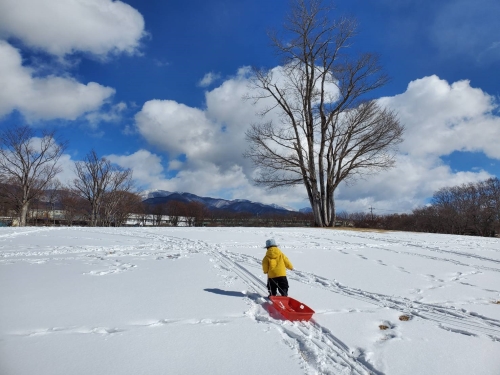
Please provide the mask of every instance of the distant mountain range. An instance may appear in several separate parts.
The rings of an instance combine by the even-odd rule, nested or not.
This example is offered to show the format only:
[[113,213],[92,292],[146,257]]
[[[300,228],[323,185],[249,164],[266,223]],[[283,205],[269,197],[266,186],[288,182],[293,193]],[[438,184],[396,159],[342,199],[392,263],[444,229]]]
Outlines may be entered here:
[[[166,203],[172,201],[177,201],[185,203],[196,202],[204,204],[208,209],[216,211],[219,210],[238,213],[244,212],[256,215],[281,214],[290,214],[298,211],[273,204],[269,205],[242,199],[233,200],[229,200],[206,197],[201,197],[194,194],[183,192],[172,192],[160,190],[156,190],[152,191],[147,191],[141,194],[142,199],[145,204],[153,206]],[[301,212],[307,212],[302,209]]]

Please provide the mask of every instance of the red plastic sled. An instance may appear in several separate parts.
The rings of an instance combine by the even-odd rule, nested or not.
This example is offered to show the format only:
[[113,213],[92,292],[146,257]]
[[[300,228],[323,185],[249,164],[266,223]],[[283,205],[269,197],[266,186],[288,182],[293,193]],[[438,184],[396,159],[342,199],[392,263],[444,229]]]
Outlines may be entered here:
[[284,317],[288,320],[293,321],[309,321],[314,313],[314,311],[309,307],[301,302],[289,297],[277,296],[269,296],[270,300],[272,301],[274,306],[278,311]]

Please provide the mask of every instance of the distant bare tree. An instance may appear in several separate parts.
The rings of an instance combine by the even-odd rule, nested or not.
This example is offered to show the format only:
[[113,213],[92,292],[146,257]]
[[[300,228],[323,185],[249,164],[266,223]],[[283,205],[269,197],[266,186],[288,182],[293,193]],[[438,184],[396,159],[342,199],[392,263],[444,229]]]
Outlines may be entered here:
[[[103,206],[105,194],[114,194],[119,191],[129,191],[132,186],[130,182],[132,178],[132,171],[129,169],[121,169],[114,165],[107,159],[98,157],[96,151],[92,150],[83,161],[75,162],[75,170],[77,177],[74,181],[74,187],[80,196],[88,201],[91,207],[91,226],[97,226],[99,219],[99,212],[102,210],[112,211],[112,208],[106,208]],[[109,200],[111,207],[115,204],[111,196]]]
[[189,202],[186,206],[186,221],[188,226],[202,226],[204,218],[208,215],[207,209],[202,203],[198,202]]
[[62,209],[63,214],[63,218],[68,226],[72,226],[74,221],[79,218],[80,220],[85,216],[87,212],[88,202],[81,197],[77,192],[67,187],[63,187],[60,192],[60,198]]
[[146,225],[148,215],[147,210],[148,212],[148,207],[140,198],[140,202],[138,202],[138,205],[134,205],[134,206],[131,210],[131,212],[135,214],[139,225]]
[[481,182],[464,184],[457,186],[442,188],[434,193],[430,205],[414,209],[410,215],[393,215],[389,218],[384,218],[384,228],[389,229],[408,230],[425,232],[454,234],[465,235],[494,236],[500,234],[500,179],[492,178]]
[[56,215],[55,214],[56,208],[60,202],[61,198],[61,193],[62,183],[55,177],[49,184],[47,184],[43,193],[42,199],[44,199],[47,205],[47,212],[49,209],[52,211],[52,215],[47,215],[52,217],[52,222],[55,224]]
[[7,183],[8,182],[4,177],[0,176],[0,216],[6,216],[11,217],[16,210],[15,204],[10,198],[11,193],[8,191],[14,188],[12,185]]
[[185,204],[181,202],[177,201],[169,201],[166,205],[166,211],[169,216],[169,219],[172,226],[178,226],[180,219],[181,216],[185,215],[186,209]]
[[483,218],[483,222],[490,227],[484,232],[489,234],[500,233],[500,179],[496,178],[491,178],[478,184],[478,193],[480,197],[480,203],[484,213]]
[[316,226],[333,226],[335,221],[334,192],[341,182],[360,175],[393,167],[396,145],[402,141],[403,128],[394,112],[380,107],[375,101],[365,99],[368,93],[383,86],[388,80],[379,65],[376,55],[366,53],[358,56],[349,53],[349,48],[356,33],[356,22],[350,18],[330,19],[331,7],[324,7],[321,0],[295,0],[285,26],[286,34],[283,42],[277,35],[271,35],[271,40],[276,51],[284,59],[281,70],[255,70],[255,89],[257,93],[249,98],[255,101],[269,100],[273,103],[260,114],[264,115],[276,109],[281,114],[280,121],[253,125],[246,135],[250,145],[245,155],[250,158],[261,172],[255,182],[271,189],[301,184],[305,186],[313,212]]
[[118,191],[114,196],[117,202],[111,217],[113,218],[113,222],[115,226],[123,226],[132,213],[136,214],[140,214],[143,210],[141,197],[135,193],[123,191]]
[[[130,199],[129,195],[132,188],[131,185],[131,180],[127,180],[129,181],[123,183],[120,190],[115,190],[118,188],[111,186],[110,190],[104,194],[100,210],[100,215],[101,225],[106,226],[118,226],[118,216],[123,217],[124,213],[123,210],[128,210],[127,207]],[[129,214],[130,212],[126,213]]]
[[151,207],[150,207],[149,211],[153,218],[153,225],[158,226],[160,226],[163,218],[167,213],[167,205],[166,203],[162,203],[160,204],[156,204]]
[[355,212],[348,215],[348,220],[354,223],[354,226],[358,228],[369,228],[372,221],[372,217],[371,214],[364,212]]
[[29,205],[34,199],[38,197],[48,184],[61,170],[58,162],[66,147],[66,142],[57,142],[55,138],[55,132],[42,131],[41,138],[37,138],[34,130],[27,126],[21,126],[6,129],[0,133],[0,174],[5,178],[5,183],[13,185],[13,188],[5,191],[18,210],[20,226],[25,226]]

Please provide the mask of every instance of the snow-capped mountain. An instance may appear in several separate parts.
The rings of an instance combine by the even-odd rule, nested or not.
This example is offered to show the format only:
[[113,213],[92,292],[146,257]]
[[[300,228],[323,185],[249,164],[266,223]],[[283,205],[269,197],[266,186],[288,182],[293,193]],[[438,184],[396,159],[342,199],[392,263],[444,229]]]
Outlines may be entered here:
[[140,193],[140,195],[143,201],[147,199],[158,197],[165,197],[173,193],[168,191],[162,190],[153,190],[149,191],[150,190]]
[[144,203],[153,206],[173,201],[177,201],[185,203],[194,202],[200,202],[211,210],[223,210],[233,212],[248,212],[256,215],[265,214],[286,214],[298,211],[292,209],[283,207],[275,204],[268,205],[243,199],[229,200],[206,197],[201,197],[194,194],[183,192],[172,192],[160,190],[156,190],[152,191],[146,191],[141,194]]

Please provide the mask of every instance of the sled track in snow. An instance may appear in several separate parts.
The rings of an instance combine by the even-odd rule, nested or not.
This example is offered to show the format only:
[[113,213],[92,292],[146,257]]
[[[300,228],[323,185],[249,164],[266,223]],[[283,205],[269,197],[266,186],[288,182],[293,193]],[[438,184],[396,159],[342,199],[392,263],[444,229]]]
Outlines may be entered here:
[[[399,254],[403,254],[437,261],[453,263],[453,264],[487,271],[500,272],[500,268],[495,268],[483,265],[476,264],[464,263],[458,260],[446,258],[442,258],[435,256],[422,254],[399,250],[392,249],[376,244],[357,244],[367,248],[371,248]],[[481,261],[500,265],[500,259],[490,258],[475,254],[437,248],[427,245],[413,243],[409,241],[398,241],[384,238],[384,242],[388,242],[408,247],[413,247],[446,255],[451,255],[466,258],[479,260]],[[370,236],[362,236],[350,234],[346,237],[357,238],[364,240],[382,241],[378,239]],[[336,244],[340,244],[352,247],[356,245],[351,242],[335,239],[334,240],[329,239]],[[325,240],[325,238],[308,235],[307,238],[314,240]]]
[[[352,355],[348,347],[328,330],[314,321],[306,322],[287,322],[283,324],[269,316],[256,316],[256,320],[275,325],[281,334],[286,344],[299,353],[307,366],[314,373],[328,374],[377,375],[383,374],[373,368],[361,358],[357,358]],[[212,250],[211,254],[223,269],[234,273],[251,289],[259,296],[254,302],[263,305],[267,291],[265,283],[230,257],[230,253]],[[266,303],[269,307],[271,304]]]
[[[391,249],[386,248],[378,245],[365,245],[366,247],[390,252],[394,253],[407,255],[419,257],[437,261],[448,262],[458,265],[483,270],[496,272],[500,272],[500,269],[476,264],[470,264],[461,262],[457,260],[446,258],[442,258],[434,256]],[[477,259],[482,261],[496,263],[500,265],[500,260],[489,258],[484,257],[477,255],[445,250],[439,250],[410,244],[406,246],[411,246],[425,249],[426,250],[447,254]]]
[[[489,258],[474,254],[451,250],[448,250],[437,247],[432,246],[424,242],[422,243],[417,243],[416,241],[400,240],[396,240],[388,238],[379,239],[371,235],[362,236],[349,233],[344,235],[347,237],[354,238],[361,238],[359,239],[381,242],[381,241],[401,245],[414,247],[435,252],[444,253],[455,255],[462,256],[469,258],[476,258],[482,260],[495,262],[500,264],[500,260],[496,259]],[[481,250],[494,251],[499,252],[498,248],[491,248],[481,248]],[[450,245],[447,243],[448,247]],[[459,243],[458,241],[455,243]]]
[[[448,331],[473,336],[480,334],[490,337],[492,340],[500,342],[500,321],[494,319],[461,309],[440,306],[433,304],[428,304],[415,301],[403,297],[391,296],[362,290],[343,285],[336,281],[325,278],[311,273],[296,270],[289,273],[289,277],[294,280],[363,301],[382,307],[386,307],[420,318],[438,323],[439,327]],[[253,257],[241,254],[234,254],[226,251],[224,253],[225,257],[238,262],[242,262],[254,267],[260,267],[260,261]]]
[[[38,251],[9,251],[11,252],[0,251],[0,264],[8,260],[13,261],[29,261],[34,258],[47,257],[39,260],[50,261],[48,260],[76,259],[75,256],[82,258],[95,258],[103,260],[103,256],[111,254],[115,257],[134,257],[155,256],[157,259],[164,258],[180,257],[184,254],[197,253],[206,248],[207,244],[171,236],[159,235],[152,233],[144,232],[140,233],[132,231],[122,231],[120,235],[155,241],[142,244],[129,245],[105,246],[87,245],[89,246],[56,246],[46,250]],[[94,230],[85,230],[86,233],[93,233],[117,235],[116,231],[113,231],[106,228],[94,228]],[[16,233],[15,236],[56,230],[60,230],[62,228],[41,228],[43,229]],[[78,230],[81,228],[72,228]],[[4,237],[12,237],[8,235]]]
[[14,232],[6,234],[0,234],[0,239],[6,238],[10,238],[20,236],[29,235],[38,232],[46,232],[54,230],[54,228],[48,227],[39,227],[33,228],[29,227],[29,229],[26,229],[22,228],[21,230]]

